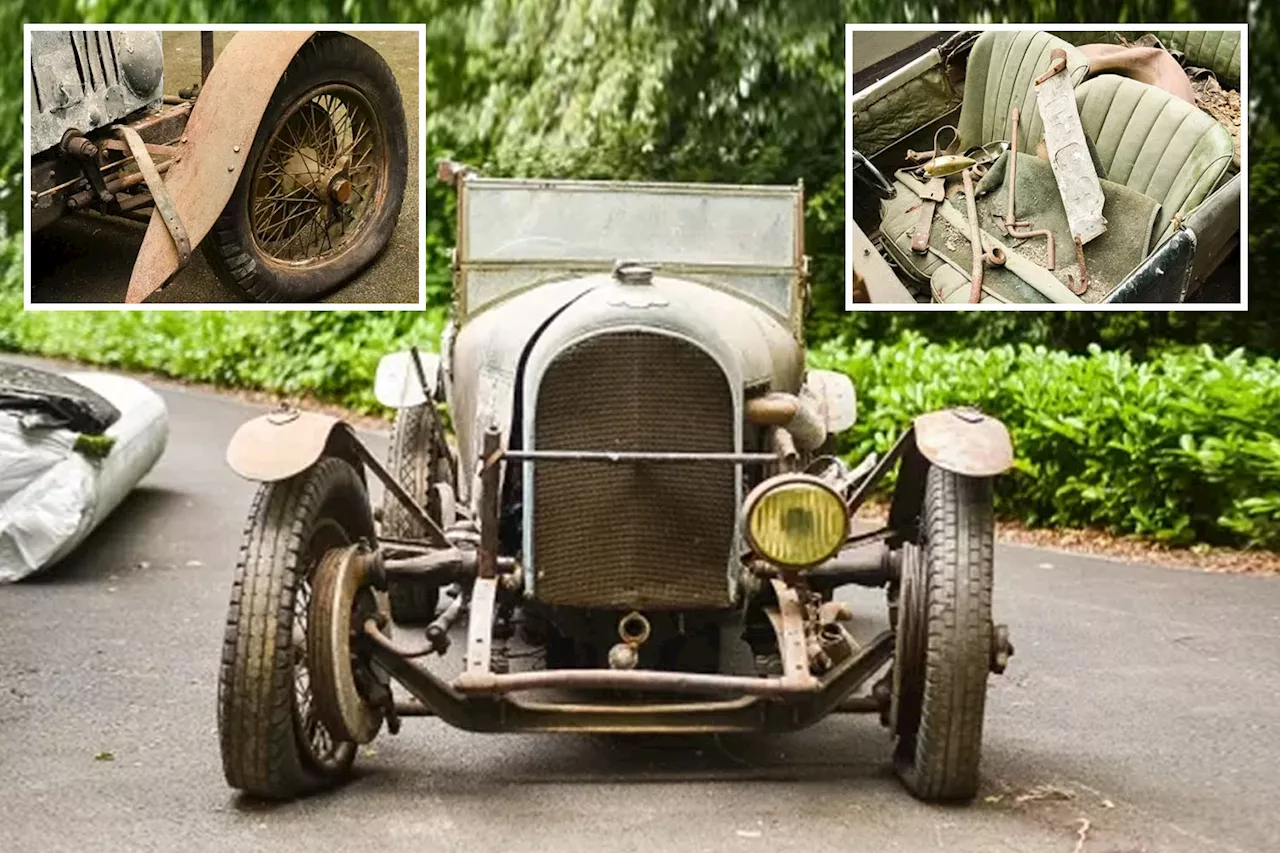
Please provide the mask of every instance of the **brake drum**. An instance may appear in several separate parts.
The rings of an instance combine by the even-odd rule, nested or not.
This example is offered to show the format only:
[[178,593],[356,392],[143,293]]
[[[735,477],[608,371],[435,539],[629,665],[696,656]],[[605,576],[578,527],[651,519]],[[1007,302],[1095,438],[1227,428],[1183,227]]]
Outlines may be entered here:
[[363,633],[364,620],[377,617],[378,607],[369,576],[368,561],[359,544],[327,551],[317,567],[313,580],[310,620],[306,649],[315,714],[335,739],[363,744],[372,741],[381,727],[384,715],[382,708],[373,705],[365,698],[372,688],[387,686],[387,678],[359,656],[356,641]]

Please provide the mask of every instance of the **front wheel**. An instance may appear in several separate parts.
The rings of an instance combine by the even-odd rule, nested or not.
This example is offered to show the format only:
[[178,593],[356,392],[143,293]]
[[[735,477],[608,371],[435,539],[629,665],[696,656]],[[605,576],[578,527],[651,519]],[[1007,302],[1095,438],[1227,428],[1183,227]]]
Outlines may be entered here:
[[897,621],[891,714],[896,737],[895,766],[900,779],[914,795],[925,801],[969,800],[977,793],[986,692],[994,630],[991,615],[994,528],[990,480],[965,477],[933,466],[928,471],[920,524],[920,545],[908,544],[903,548],[900,596]]
[[213,269],[223,279],[260,302],[292,302],[312,300],[344,284],[371,263],[390,241],[403,201],[408,169],[408,135],[401,94],[390,67],[375,50],[356,38],[341,33],[319,33],[293,59],[270,99],[238,185],[203,246]]
[[346,776],[356,755],[356,743],[335,738],[317,716],[307,650],[311,624],[312,589],[317,567],[326,554],[365,539],[373,542],[373,522],[364,485],[354,468],[338,458],[327,458],[288,480],[261,485],[254,500],[236,568],[223,646],[218,693],[218,725],[225,778],[232,787],[263,797],[279,799],[295,797],[335,784]]

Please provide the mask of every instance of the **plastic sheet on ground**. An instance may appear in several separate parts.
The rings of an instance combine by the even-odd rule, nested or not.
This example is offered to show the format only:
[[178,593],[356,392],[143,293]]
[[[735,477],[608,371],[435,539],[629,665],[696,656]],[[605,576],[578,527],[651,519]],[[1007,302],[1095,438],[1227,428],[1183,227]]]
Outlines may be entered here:
[[68,429],[48,426],[24,427],[15,412],[0,415],[0,583],[19,580],[51,566],[68,554],[99,525],[156,463],[166,446],[168,434],[168,415],[161,397],[138,380],[106,374],[71,373],[66,376],[100,394],[120,410],[121,415],[103,434],[112,444],[101,459],[76,449],[80,434]]

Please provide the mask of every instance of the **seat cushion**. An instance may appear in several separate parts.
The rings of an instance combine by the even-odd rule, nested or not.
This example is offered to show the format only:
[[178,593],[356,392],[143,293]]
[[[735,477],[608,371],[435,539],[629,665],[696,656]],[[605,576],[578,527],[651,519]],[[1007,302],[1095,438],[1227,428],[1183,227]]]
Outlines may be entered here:
[[1239,30],[1219,31],[1158,31],[1154,33],[1166,47],[1183,52],[1188,66],[1210,68],[1224,85],[1239,87],[1241,74],[1241,34]]
[[958,128],[963,150],[1008,138],[1011,112],[1015,106],[1022,110],[1019,132],[1019,149],[1026,150],[1042,137],[1043,126],[1036,103],[1034,80],[1049,69],[1051,51],[1058,47],[1067,54],[1068,70],[1073,86],[1079,85],[1088,73],[1089,61],[1080,51],[1066,41],[1043,32],[1020,30],[1016,31],[986,31],[976,41],[968,59],[963,100]]
[[1105,74],[1086,82],[1075,92],[1084,132],[1092,139],[1108,179],[1153,198],[1162,205],[1155,234],[1165,236],[1175,216],[1180,218],[1198,205],[1209,194],[1231,164],[1234,148],[1230,133],[1206,113],[1164,91],[1132,79]]

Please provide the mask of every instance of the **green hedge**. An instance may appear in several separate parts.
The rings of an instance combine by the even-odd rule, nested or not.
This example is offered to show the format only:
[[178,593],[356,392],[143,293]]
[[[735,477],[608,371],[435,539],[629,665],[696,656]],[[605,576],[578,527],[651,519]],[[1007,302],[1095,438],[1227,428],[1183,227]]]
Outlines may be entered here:
[[972,350],[930,343],[911,333],[892,346],[863,342],[848,350],[831,343],[812,352],[813,364],[849,373],[859,387],[859,423],[844,438],[844,449],[852,459],[872,450],[885,451],[913,415],[956,404],[973,404],[1005,421],[1014,437],[1017,470],[999,484],[997,508],[1034,526],[1100,527],[1178,544],[1196,541],[1280,547],[1280,363],[1270,358],[1250,358],[1239,350],[1220,356],[1207,347],[1169,351],[1144,362],[1094,346],[1083,356],[1024,345]]
[[[9,266],[0,282],[0,351],[14,351],[68,358],[127,370],[144,371],[225,387],[261,390],[292,396],[312,396],[368,413],[380,410],[372,395],[372,380],[379,357],[413,343],[430,345],[438,339],[446,317],[442,310],[419,312],[367,312],[361,311],[285,312],[21,312],[20,266]],[[17,250],[11,245],[0,250],[0,266]]]

